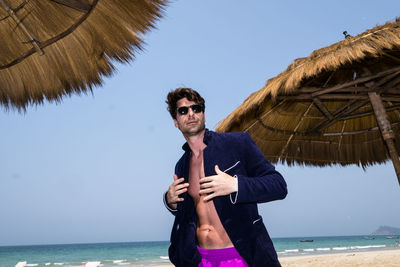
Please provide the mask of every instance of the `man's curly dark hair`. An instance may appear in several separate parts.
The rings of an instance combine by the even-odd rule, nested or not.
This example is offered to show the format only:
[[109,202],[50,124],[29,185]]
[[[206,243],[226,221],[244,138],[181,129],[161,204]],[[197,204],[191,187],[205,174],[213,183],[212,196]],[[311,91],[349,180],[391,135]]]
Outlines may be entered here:
[[178,88],[168,93],[166,102],[168,106],[168,110],[173,119],[176,119],[177,103],[180,99],[185,98],[190,101],[192,101],[203,106],[203,110],[205,110],[205,102],[198,92],[190,88]]

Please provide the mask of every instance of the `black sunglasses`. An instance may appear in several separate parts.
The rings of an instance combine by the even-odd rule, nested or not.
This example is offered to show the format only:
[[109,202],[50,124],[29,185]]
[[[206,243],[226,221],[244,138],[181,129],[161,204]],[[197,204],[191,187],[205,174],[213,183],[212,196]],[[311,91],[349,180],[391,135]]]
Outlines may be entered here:
[[180,115],[186,115],[188,112],[190,107],[194,113],[200,113],[204,111],[203,105],[199,104],[192,104],[194,105],[186,106],[182,106],[177,108],[177,113]]

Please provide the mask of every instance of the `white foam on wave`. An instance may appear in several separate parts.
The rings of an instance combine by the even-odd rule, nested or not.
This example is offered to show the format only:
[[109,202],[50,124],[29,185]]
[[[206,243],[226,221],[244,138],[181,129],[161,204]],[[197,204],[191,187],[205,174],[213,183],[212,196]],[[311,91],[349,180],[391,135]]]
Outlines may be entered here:
[[370,246],[352,246],[351,249],[356,249],[354,250],[359,249],[367,249],[372,247]]
[[59,265],[60,266],[65,264],[63,263],[54,263],[54,265]]
[[350,248],[348,247],[333,247],[332,250],[340,251],[347,250]]
[[370,245],[368,246],[353,246],[350,248],[355,250],[358,249],[366,249],[375,248],[379,248],[386,247],[386,245]]
[[307,252],[311,252],[316,251],[312,248],[310,249],[303,249],[303,251]]
[[126,261],[127,260],[113,260],[113,263],[122,263]]
[[89,261],[85,263],[84,266],[85,267],[93,267],[102,266],[101,262],[99,261]]
[[123,262],[121,263],[117,263],[117,265],[121,266],[125,265],[129,265],[131,263],[127,262]]
[[290,250],[286,250],[284,251],[288,253],[299,252],[299,249],[288,249]]
[[372,245],[371,247],[375,248],[379,248],[386,247],[386,245]]
[[40,264],[26,264],[26,266],[38,266]]
[[317,251],[329,251],[332,249],[328,248],[317,248]]
[[160,256],[160,259],[169,260],[169,257],[167,256]]
[[45,263],[45,266],[48,266],[52,263]]

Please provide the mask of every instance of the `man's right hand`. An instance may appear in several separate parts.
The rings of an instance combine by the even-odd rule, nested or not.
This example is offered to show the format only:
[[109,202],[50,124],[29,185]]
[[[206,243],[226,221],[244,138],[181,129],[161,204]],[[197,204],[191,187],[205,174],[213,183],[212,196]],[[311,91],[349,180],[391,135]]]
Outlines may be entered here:
[[177,204],[178,202],[182,202],[184,200],[183,198],[179,198],[179,195],[187,191],[189,186],[189,183],[182,183],[184,182],[184,178],[178,178],[176,174],[173,175],[174,181],[169,187],[167,194],[167,203],[169,207],[173,209],[177,209]]

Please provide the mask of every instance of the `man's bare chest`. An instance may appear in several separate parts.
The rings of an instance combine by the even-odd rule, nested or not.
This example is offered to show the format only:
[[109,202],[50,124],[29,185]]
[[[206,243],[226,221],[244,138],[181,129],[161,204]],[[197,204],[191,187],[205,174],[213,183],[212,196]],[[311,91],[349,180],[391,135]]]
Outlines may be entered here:
[[204,169],[204,164],[203,153],[201,153],[198,156],[192,155],[190,160],[189,177],[189,187],[188,192],[195,202],[198,202],[200,198],[199,189],[200,191],[200,181],[199,183],[200,178],[204,177],[205,176]]

